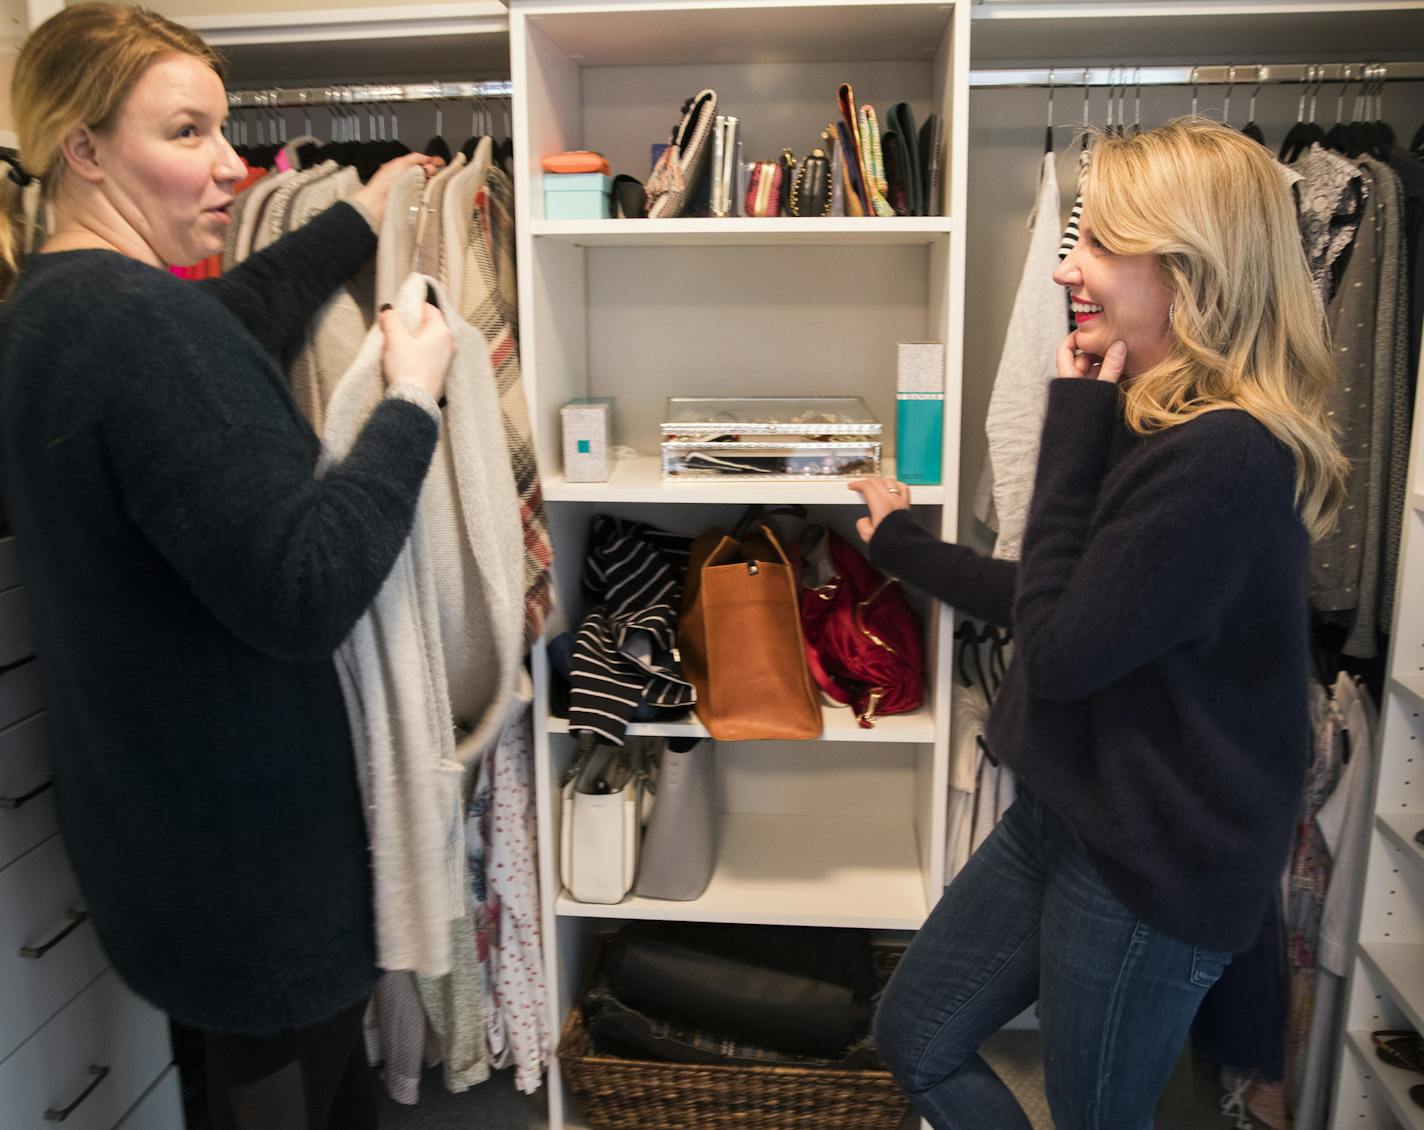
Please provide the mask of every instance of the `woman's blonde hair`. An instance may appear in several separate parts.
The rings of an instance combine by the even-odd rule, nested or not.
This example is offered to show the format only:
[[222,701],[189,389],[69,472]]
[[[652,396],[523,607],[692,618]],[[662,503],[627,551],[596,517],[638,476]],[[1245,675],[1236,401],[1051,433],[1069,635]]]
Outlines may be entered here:
[[[125,4],[83,3],[64,9],[40,25],[24,42],[12,76],[11,101],[21,160],[28,174],[40,178],[47,194],[52,193],[62,166],[61,144],[66,134],[80,125],[101,132],[112,126],[134,85],[153,62],[177,54],[195,55],[222,76],[222,58],[193,31],[145,8]],[[21,255],[19,187],[0,171],[0,295],[10,288]]]
[[1096,133],[1083,198],[1095,237],[1111,253],[1154,255],[1172,293],[1171,344],[1167,358],[1129,382],[1125,394],[1127,423],[1141,434],[1181,424],[1209,411],[1238,407],[1253,416],[1290,450],[1296,465],[1296,506],[1313,539],[1329,533],[1344,497],[1347,467],[1326,416],[1326,397],[1336,376],[1321,309],[1304,256],[1296,212],[1282,167],[1257,142],[1220,124],[1189,116],[1130,137]]

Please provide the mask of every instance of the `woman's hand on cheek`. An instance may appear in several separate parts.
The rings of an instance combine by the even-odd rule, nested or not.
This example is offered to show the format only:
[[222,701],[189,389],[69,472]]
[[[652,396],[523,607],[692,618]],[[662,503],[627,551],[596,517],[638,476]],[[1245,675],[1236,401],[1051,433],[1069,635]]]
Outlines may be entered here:
[[1123,374],[1126,360],[1126,344],[1121,341],[1114,342],[1104,357],[1080,351],[1077,342],[1077,330],[1066,337],[1057,350],[1056,359],[1057,376],[1061,378],[1081,378],[1101,380],[1116,384]]

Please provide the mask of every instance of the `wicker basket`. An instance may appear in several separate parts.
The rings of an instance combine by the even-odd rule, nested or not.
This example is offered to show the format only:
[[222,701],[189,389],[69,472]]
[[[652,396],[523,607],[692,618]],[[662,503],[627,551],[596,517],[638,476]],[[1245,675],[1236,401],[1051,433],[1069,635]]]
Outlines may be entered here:
[[[593,1054],[581,1009],[576,1007],[567,1019],[557,1052],[564,1079],[582,1100],[586,1123],[597,1130],[896,1130],[904,1120],[909,1103],[887,1071],[777,1066],[722,1066],[633,1059]],[[876,951],[877,973],[885,977],[894,960]]]

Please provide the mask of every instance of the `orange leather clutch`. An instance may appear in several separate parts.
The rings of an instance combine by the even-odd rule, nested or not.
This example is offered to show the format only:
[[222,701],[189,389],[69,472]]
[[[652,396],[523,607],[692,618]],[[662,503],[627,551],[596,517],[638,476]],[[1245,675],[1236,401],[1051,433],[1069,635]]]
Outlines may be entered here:
[[610,175],[611,169],[607,159],[601,154],[591,151],[566,151],[541,158],[541,167],[546,172],[557,174],[599,173]]

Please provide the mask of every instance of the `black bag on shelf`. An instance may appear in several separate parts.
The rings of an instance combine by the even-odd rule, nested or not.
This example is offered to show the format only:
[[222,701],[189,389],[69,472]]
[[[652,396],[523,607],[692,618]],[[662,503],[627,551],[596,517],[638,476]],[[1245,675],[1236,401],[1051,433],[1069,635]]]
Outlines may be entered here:
[[608,985],[615,998],[638,1012],[673,1025],[796,1056],[836,1060],[868,1033],[872,1014],[870,999],[873,979],[867,934],[853,930],[667,923],[633,923],[618,933],[608,953]]
[[595,1053],[633,1059],[650,1058],[675,1062],[706,1065],[820,1067],[848,1070],[874,1069],[880,1065],[868,1034],[835,1059],[800,1056],[732,1041],[723,1036],[685,1028],[647,1016],[617,1000],[604,981],[588,991],[582,1004],[585,1022]]

